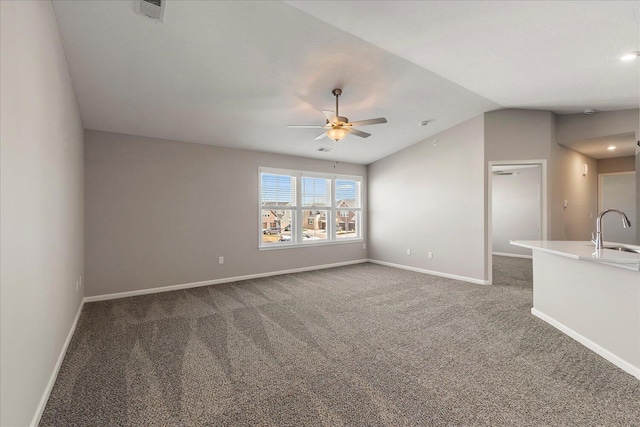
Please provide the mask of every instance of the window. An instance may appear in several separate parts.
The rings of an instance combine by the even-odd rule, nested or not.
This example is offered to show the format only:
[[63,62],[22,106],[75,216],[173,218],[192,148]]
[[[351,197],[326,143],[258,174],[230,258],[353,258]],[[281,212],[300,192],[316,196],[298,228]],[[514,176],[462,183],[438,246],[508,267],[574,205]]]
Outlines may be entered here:
[[336,179],[335,203],[340,209],[336,217],[337,239],[345,239],[359,237],[359,233],[361,218],[361,181],[350,179]]
[[264,168],[260,168],[259,174],[260,184],[260,248],[266,248],[299,246],[361,239],[361,227],[362,207],[361,194],[362,176],[338,176],[309,172]]

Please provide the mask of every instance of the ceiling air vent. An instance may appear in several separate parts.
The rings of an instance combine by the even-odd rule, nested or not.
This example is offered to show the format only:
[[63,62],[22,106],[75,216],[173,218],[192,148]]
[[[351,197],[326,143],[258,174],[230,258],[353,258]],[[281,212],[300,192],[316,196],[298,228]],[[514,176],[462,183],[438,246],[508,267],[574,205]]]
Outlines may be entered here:
[[321,147],[317,149],[317,151],[322,152],[328,152],[332,150],[332,148],[322,147]]
[[162,22],[163,20],[166,0],[140,0],[137,2],[138,6],[138,12],[143,15],[156,19]]

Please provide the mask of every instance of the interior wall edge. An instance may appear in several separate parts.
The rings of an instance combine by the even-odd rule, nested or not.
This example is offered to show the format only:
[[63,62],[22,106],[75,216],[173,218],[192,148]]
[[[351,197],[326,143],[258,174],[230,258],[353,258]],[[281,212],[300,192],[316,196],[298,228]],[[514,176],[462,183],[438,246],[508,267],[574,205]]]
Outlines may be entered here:
[[84,295],[84,238],[83,125],[62,41],[51,1],[0,1],[0,63],[0,129],[1,151],[0,232],[2,236],[0,254],[0,378],[0,426],[25,426],[36,423],[53,381]]

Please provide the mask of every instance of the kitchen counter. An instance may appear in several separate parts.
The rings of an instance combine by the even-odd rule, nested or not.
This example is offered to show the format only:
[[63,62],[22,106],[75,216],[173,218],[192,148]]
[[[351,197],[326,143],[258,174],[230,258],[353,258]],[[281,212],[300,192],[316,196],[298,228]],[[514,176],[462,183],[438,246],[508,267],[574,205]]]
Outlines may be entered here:
[[[513,245],[528,248],[534,250],[538,250],[570,258],[588,261],[604,263],[613,266],[628,269],[635,271],[640,271],[640,254],[608,249],[596,250],[593,242],[583,241],[509,241]],[[640,249],[640,247],[631,245],[609,242],[605,242],[603,246],[619,246]]]
[[[533,305],[531,313],[574,339],[628,373],[640,379],[640,254],[607,249],[596,250],[593,243],[584,241],[513,241],[512,244],[531,249],[533,253]],[[604,246],[622,246],[633,248],[639,247],[606,242]]]

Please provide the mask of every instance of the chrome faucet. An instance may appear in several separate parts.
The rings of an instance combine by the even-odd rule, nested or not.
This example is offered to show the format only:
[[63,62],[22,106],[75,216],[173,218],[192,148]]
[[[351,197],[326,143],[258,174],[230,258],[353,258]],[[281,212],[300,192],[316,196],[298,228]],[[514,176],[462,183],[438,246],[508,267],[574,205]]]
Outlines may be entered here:
[[619,210],[615,209],[605,209],[597,216],[596,223],[596,230],[595,237],[592,231],[592,243],[594,243],[596,249],[603,249],[602,224],[602,218],[606,213],[611,212],[616,212],[622,216],[622,222],[623,228],[627,228],[631,227],[631,223],[625,213]]

